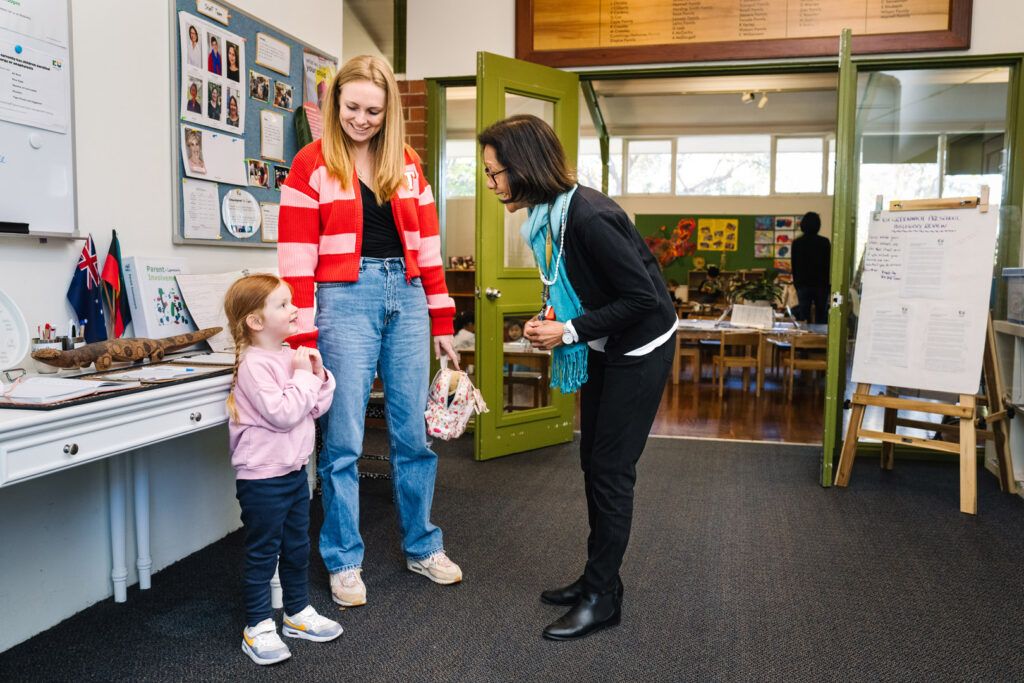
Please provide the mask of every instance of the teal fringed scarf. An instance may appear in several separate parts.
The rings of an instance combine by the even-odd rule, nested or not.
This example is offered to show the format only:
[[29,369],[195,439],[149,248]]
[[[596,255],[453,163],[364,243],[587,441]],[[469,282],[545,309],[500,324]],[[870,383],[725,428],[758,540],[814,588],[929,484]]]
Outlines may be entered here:
[[[558,263],[557,279],[549,289],[549,303],[554,306],[557,321],[567,321],[583,314],[583,308],[567,276],[564,258],[559,259],[559,253],[563,211],[567,213],[570,200],[576,189],[575,185],[569,191],[558,196],[551,205],[539,205],[528,210],[529,218],[521,227],[521,234],[533,251],[538,264],[544,264],[546,235],[549,224],[552,232],[552,252],[551,263],[545,264],[543,269],[546,279],[551,280],[556,276],[550,270]],[[551,387],[557,388],[564,394],[576,392],[587,379],[587,346],[584,342],[568,345],[559,345],[553,349],[552,358]]]

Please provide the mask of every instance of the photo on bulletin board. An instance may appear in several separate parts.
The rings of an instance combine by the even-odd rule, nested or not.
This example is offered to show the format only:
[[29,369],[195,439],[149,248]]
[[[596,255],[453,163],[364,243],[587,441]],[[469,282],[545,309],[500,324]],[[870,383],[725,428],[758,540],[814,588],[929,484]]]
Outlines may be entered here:
[[290,167],[275,165],[274,168],[274,189],[280,191],[290,171]]
[[291,86],[281,81],[274,81],[274,106],[291,111],[292,107],[293,90]]
[[[228,30],[187,12],[179,12],[178,33],[180,53],[179,63],[181,72],[180,115],[185,122],[226,130],[244,128],[244,102],[236,101],[236,122],[231,124],[227,122],[226,92],[232,87],[237,88],[238,73],[245,61],[245,45],[239,36]],[[225,58],[224,45],[232,45],[231,54]],[[235,69],[232,81],[230,69],[233,63]]]
[[713,236],[715,225],[715,219],[699,218],[697,222],[697,250],[712,250]]
[[246,159],[248,176],[248,185],[257,187],[270,188],[269,171],[268,164],[260,159]]
[[267,76],[252,70],[249,71],[249,97],[266,103],[270,103],[270,87],[271,79]]
[[228,87],[225,94],[225,108],[226,112],[224,122],[228,129],[240,129],[242,122],[240,113],[241,106],[244,102],[240,94],[240,89],[237,87]]

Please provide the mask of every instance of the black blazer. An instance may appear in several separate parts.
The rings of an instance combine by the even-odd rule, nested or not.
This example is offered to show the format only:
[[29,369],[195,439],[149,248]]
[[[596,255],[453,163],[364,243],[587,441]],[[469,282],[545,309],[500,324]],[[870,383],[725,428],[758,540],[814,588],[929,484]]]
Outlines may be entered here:
[[593,189],[580,185],[572,197],[567,214],[563,257],[570,282],[580,299],[586,313],[573,320],[573,326],[583,342],[608,336],[605,351],[610,362],[666,333],[676,321],[675,310],[656,260],[623,209],[605,195]]

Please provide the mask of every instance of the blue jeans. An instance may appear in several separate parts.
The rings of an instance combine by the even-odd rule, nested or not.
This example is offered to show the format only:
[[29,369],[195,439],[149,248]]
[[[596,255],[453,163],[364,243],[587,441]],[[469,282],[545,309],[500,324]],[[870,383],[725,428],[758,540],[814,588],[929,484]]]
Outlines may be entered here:
[[318,287],[316,324],[319,330],[318,345],[326,368],[334,374],[337,384],[332,405],[326,417],[323,449],[319,457],[324,521],[320,536],[320,551],[329,573],[362,567],[364,545],[359,532],[359,486],[357,462],[363,447],[365,412],[375,372],[381,377],[385,393],[385,415],[390,441],[390,464],[403,549],[408,559],[421,560],[443,549],[441,529],[429,522],[438,458],[427,446],[424,414],[428,393],[430,335],[426,296],[418,277],[406,282],[403,258],[362,258],[357,282],[321,283]]

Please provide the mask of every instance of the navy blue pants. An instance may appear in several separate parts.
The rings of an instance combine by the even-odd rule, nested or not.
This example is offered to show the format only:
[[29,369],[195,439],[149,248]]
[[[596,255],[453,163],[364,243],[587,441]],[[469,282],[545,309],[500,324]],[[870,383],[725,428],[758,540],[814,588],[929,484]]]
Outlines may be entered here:
[[279,576],[282,587],[285,613],[293,616],[308,605],[309,523],[310,496],[305,469],[301,469],[286,475],[267,479],[247,480],[236,480],[236,494],[240,504],[246,539],[246,557],[243,575],[243,594],[246,612],[246,626],[253,627],[273,615],[269,583],[273,577],[279,559]]

